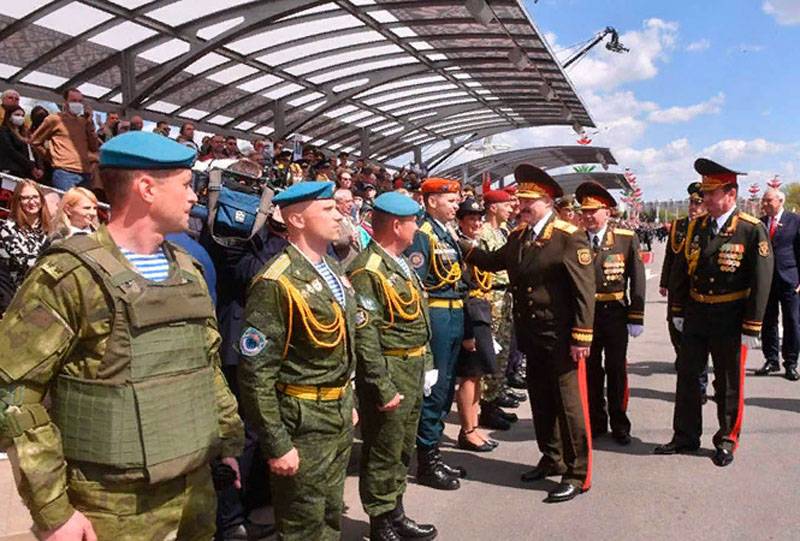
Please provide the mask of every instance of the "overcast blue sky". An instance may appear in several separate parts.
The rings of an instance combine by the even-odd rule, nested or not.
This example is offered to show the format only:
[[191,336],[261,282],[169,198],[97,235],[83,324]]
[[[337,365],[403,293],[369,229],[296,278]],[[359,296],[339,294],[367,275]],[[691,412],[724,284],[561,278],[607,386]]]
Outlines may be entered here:
[[[568,56],[564,48],[586,40],[607,25],[616,27],[631,53],[615,55],[598,45],[586,59],[569,68],[567,72],[599,127],[594,143],[611,148],[621,165],[630,167],[637,173],[648,199],[685,196],[685,185],[695,178],[691,163],[702,154],[750,173],[744,183],[763,182],[778,173],[785,182],[800,181],[800,136],[795,128],[800,112],[800,0],[719,0],[707,2],[631,0],[621,1],[559,0],[524,1],[535,22],[561,56]],[[541,128],[518,131],[495,137],[495,142],[506,143],[516,148],[549,144],[574,144],[576,137],[566,128]]]

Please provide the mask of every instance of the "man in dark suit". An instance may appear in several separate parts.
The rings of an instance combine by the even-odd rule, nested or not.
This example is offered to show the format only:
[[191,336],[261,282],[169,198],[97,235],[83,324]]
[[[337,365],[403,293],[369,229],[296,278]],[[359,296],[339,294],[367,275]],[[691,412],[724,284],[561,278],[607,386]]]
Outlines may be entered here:
[[[770,294],[764,318],[762,333],[762,350],[766,361],[763,367],[755,372],[756,375],[765,375],[779,371],[779,352],[783,356],[786,380],[795,381],[800,379],[797,369],[798,353],[800,349],[800,301],[798,295],[800,284],[798,269],[800,265],[800,215],[784,210],[785,195],[777,189],[768,189],[762,198],[762,204],[765,214],[761,219],[768,231],[775,258],[775,263]],[[779,308],[782,316],[783,332],[782,344],[779,344],[778,319]]]

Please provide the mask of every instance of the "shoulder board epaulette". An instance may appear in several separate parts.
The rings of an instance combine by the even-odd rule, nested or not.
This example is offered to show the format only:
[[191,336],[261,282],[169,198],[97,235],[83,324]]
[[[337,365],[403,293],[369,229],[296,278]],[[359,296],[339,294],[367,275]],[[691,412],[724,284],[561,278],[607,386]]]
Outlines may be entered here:
[[746,222],[757,225],[761,223],[759,219],[745,212],[740,212],[738,215],[740,219],[741,219]]
[[554,228],[565,232],[571,235],[572,234],[578,231],[578,227],[564,220],[556,219],[553,223]]
[[268,280],[277,280],[286,270],[289,266],[291,262],[289,255],[285,253],[279,256],[261,275],[261,279]]
[[428,221],[426,221],[422,223],[422,224],[419,228],[419,230],[427,235],[433,235],[433,228],[432,224]]
[[628,229],[620,228],[616,228],[614,229],[613,230],[614,234],[624,236],[632,236],[634,235],[634,231]]
[[81,261],[76,257],[65,254],[54,254],[40,260],[38,267],[40,270],[54,280],[59,281],[78,267],[82,265]]
[[369,257],[364,268],[369,271],[373,271],[373,272],[378,270],[382,261],[382,257],[378,254],[374,253],[369,256]]

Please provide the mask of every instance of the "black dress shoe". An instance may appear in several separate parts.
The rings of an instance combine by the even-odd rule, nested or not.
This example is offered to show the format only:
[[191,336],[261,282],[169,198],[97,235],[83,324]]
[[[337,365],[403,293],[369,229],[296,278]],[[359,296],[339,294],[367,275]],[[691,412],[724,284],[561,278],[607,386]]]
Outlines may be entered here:
[[513,388],[523,390],[527,389],[527,383],[525,379],[521,377],[518,373],[512,373],[507,379],[508,385]]
[[527,394],[522,392],[516,391],[510,388],[511,387],[507,387],[503,389],[503,394],[510,397],[518,402],[522,403],[527,401]]
[[243,523],[238,525],[229,527],[225,529],[221,532],[221,539],[224,541],[247,541],[248,537],[248,533]]
[[402,538],[394,528],[392,517],[392,512],[388,512],[374,517],[370,517],[370,541],[402,541]]
[[787,368],[785,373],[784,378],[790,381],[796,381],[800,380],[800,375],[796,369],[794,368]]
[[771,373],[779,372],[780,370],[778,363],[768,361],[759,369],[755,370],[754,375],[761,376],[769,375]]
[[625,446],[629,445],[632,440],[629,432],[625,431],[614,431],[612,434],[613,439],[620,445]]
[[514,423],[518,421],[518,417],[515,413],[511,412],[507,412],[498,407],[491,402],[480,400],[480,412],[487,412],[491,411],[498,416],[510,423]]
[[246,526],[248,537],[251,541],[260,541],[268,538],[275,534],[276,529],[274,525],[270,524],[262,524],[251,522],[249,522]]
[[482,409],[478,417],[478,424],[482,427],[497,430],[509,430],[511,427],[511,422],[507,420],[499,413],[499,408],[490,408],[486,409]]
[[718,466],[721,467],[727,466],[733,462],[734,458],[733,452],[727,449],[717,448],[712,458],[713,463]]
[[549,476],[560,475],[564,472],[555,467],[551,467],[538,465],[532,469],[522,474],[521,479],[522,482],[535,482],[544,479]]
[[674,440],[672,440],[665,444],[658,446],[654,449],[654,454],[661,455],[671,455],[696,451],[699,449],[699,445],[690,445],[678,443]]
[[520,402],[508,395],[502,394],[492,401],[493,405],[499,408],[511,408],[513,409],[519,407]]
[[583,491],[578,487],[568,483],[562,482],[556,488],[549,492],[544,501],[546,503],[556,503],[569,501],[574,498]]
[[467,438],[467,434],[474,432],[474,428],[468,432],[460,431],[458,436],[457,447],[463,450],[478,452],[492,452],[496,447],[484,441],[481,445],[473,443]]

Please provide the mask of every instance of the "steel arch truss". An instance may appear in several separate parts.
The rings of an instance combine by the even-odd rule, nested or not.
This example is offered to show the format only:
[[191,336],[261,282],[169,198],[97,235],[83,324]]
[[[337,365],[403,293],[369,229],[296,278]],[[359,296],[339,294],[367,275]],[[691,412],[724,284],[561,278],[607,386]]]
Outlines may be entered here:
[[[0,81],[32,97],[55,99],[68,87],[79,87],[95,106],[103,110],[115,108],[156,120],[192,121],[202,130],[246,136],[267,135],[280,139],[295,134],[332,150],[345,149],[385,160],[443,141],[479,137],[511,129],[547,125],[594,126],[592,119],[542,36],[518,0],[457,1],[339,0],[33,0],[9,6],[0,17]],[[490,18],[476,16],[475,6],[484,3]]]

